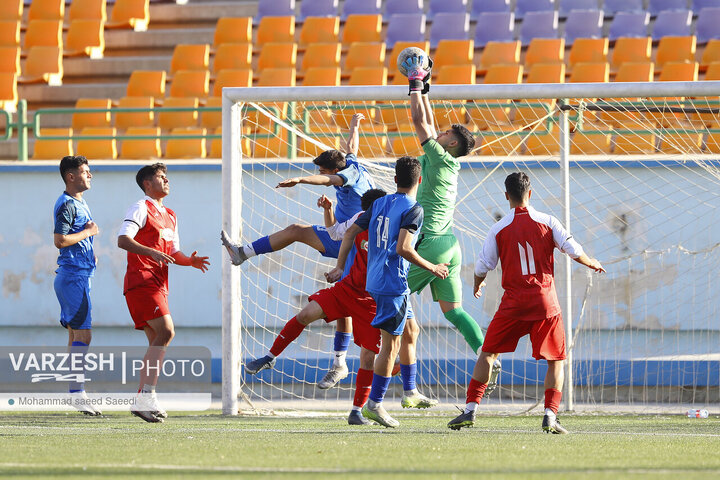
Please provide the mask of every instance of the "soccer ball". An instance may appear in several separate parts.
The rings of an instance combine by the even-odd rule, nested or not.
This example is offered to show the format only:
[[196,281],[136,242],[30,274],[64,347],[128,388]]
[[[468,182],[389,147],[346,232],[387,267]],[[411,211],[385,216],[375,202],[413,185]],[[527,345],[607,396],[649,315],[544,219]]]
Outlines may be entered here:
[[425,51],[417,47],[408,47],[401,51],[397,59],[397,67],[401,74],[407,77],[408,72],[403,64],[408,57],[415,55],[422,56],[423,60],[422,66],[426,69],[429,67],[429,57]]

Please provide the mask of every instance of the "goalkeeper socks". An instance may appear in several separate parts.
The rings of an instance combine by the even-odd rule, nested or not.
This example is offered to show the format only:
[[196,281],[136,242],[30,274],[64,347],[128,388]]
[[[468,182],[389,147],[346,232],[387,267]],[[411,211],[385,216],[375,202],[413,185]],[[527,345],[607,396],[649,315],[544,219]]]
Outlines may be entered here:
[[334,355],[335,353],[333,364],[334,367],[340,367],[346,364],[345,358],[348,349],[352,334],[349,333],[336,331],[334,339]]
[[[71,355],[79,353],[83,354],[83,359],[82,363],[84,366],[84,356],[87,352],[88,348],[88,344],[78,341],[73,341],[71,345],[70,352]],[[74,381],[69,383],[69,393],[72,393],[84,391],[84,382]],[[73,371],[74,374],[78,375],[78,376],[82,374],[84,379],[84,368],[79,371]],[[76,362],[71,362],[72,364]]]
[[474,352],[478,354],[483,343],[484,337],[480,328],[476,321],[468,314],[464,311],[463,307],[459,307],[445,313],[444,314],[445,318],[453,324],[463,336]]
[[372,370],[364,369],[360,368],[357,373],[356,378],[356,385],[353,402],[353,408],[359,409],[367,402],[370,392],[374,374]]
[[417,364],[413,363],[408,365],[400,364],[401,374],[403,385],[403,389],[406,394],[415,390],[416,386]]
[[547,415],[549,409],[553,415],[556,415],[562,398],[562,392],[556,389],[549,388],[545,390],[545,398],[544,407]]
[[[466,401],[466,405],[474,404],[475,409],[483,397],[484,394],[487,387],[487,383],[482,383],[472,377],[468,386]],[[467,412],[467,406],[466,409]]]
[[276,357],[292,342],[300,335],[306,326],[297,321],[297,317],[294,317],[288,321],[276,338],[270,350],[271,354]]
[[389,385],[391,377],[384,377],[377,374],[373,374],[371,389],[369,397],[370,400],[376,403],[381,403],[383,400]]
[[[248,258],[252,256],[273,252],[274,250],[271,246],[270,241],[268,236],[264,236],[255,241],[250,245],[244,247],[244,251]],[[253,253],[250,256],[249,253]]]

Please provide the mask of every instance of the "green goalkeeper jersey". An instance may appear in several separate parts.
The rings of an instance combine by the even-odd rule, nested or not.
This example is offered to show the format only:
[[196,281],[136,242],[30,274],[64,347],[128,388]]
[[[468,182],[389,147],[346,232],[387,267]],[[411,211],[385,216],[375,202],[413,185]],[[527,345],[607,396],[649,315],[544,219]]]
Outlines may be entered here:
[[453,217],[457,195],[458,176],[460,168],[460,162],[451,155],[434,139],[428,139],[422,144],[425,154],[418,158],[422,168],[422,181],[417,192],[417,200],[424,209],[424,221],[420,232],[425,235],[442,235],[452,233]]

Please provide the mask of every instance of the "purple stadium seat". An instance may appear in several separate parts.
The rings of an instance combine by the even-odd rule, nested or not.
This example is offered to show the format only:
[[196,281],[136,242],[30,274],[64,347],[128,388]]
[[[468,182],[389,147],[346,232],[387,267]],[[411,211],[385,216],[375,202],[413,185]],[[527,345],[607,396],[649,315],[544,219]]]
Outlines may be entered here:
[[467,8],[468,0],[430,0],[428,15],[428,19],[432,19],[437,13],[467,13]]
[[300,11],[299,20],[301,21],[310,16],[321,17],[330,17],[338,15],[338,8],[339,0],[303,0],[300,4]]
[[687,4],[686,0],[649,0],[648,9],[652,17],[657,16],[661,11],[668,10],[683,10],[687,9]]
[[711,8],[720,7],[720,0],[693,0],[692,4],[692,8],[693,12],[700,12],[704,8]]
[[465,13],[438,13],[433,20],[430,36],[430,40],[431,48],[435,48],[440,40],[446,39],[461,40],[469,39],[469,14]]
[[696,24],[696,31],[697,43],[702,44],[706,43],[712,39],[720,38],[720,7],[711,7],[709,8],[703,8],[699,13]]
[[631,12],[644,11],[643,4],[643,0],[605,0],[603,7],[605,13],[612,17],[617,13],[622,12]]
[[482,13],[493,12],[510,12],[510,0],[475,0],[472,2],[471,13],[471,19],[476,20]]
[[484,47],[489,41],[505,42],[514,41],[514,36],[515,18],[513,12],[486,12],[480,14],[477,19],[476,29],[474,39],[475,47]]
[[259,0],[258,5],[258,13],[256,19],[259,19],[266,16],[295,16],[295,0]]
[[609,30],[608,39],[614,40],[620,37],[644,37],[648,36],[648,27],[650,16],[649,12],[641,11],[635,12],[620,12],[616,13]]
[[381,0],[345,0],[341,19],[345,20],[349,14],[381,14]]
[[558,12],[554,11],[531,11],[526,14],[522,24],[519,38],[521,41],[522,45],[528,45],[533,38],[558,38]]
[[563,18],[567,17],[571,10],[598,10],[599,5],[597,0],[559,0],[559,16]]
[[655,21],[652,36],[653,40],[658,40],[662,37],[667,36],[687,36],[691,35],[692,10],[666,10],[659,13]]
[[591,10],[571,10],[568,15],[565,25],[565,33],[566,45],[571,45],[576,38],[598,38],[602,37],[603,14],[602,10],[593,9]]
[[424,4],[423,0],[385,0],[385,11],[384,18],[389,19],[392,15],[399,14],[424,14]]
[[517,0],[515,9],[516,19],[523,19],[526,14],[530,12],[547,11],[555,11],[555,0]]
[[424,14],[416,13],[410,14],[395,14],[390,17],[387,29],[385,42],[387,47],[391,49],[397,41],[421,42],[425,42],[425,29],[426,19]]

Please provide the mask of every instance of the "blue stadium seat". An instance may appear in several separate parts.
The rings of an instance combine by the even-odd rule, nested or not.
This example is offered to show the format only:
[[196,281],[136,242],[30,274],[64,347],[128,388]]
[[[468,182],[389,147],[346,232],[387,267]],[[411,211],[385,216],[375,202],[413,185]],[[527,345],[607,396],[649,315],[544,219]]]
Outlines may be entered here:
[[720,7],[720,0],[693,0],[692,4],[692,8],[693,12],[700,12],[704,8],[709,8]]
[[266,16],[295,16],[295,0],[259,0],[258,5],[258,12],[256,19],[258,20]]
[[644,11],[643,4],[643,0],[605,0],[603,7],[605,13],[612,17],[617,13],[622,12],[633,12]]
[[687,4],[686,0],[649,0],[648,9],[652,17],[657,16],[661,11],[668,10],[683,10],[687,9]]
[[703,8],[699,13],[696,24],[696,28],[697,44],[703,44],[712,39],[720,38],[720,7],[711,7],[709,8]]
[[599,6],[598,0],[559,0],[559,16],[562,18],[566,18],[569,14],[571,10],[598,10]]
[[691,35],[692,10],[666,10],[660,12],[656,18],[652,34],[653,40],[658,40],[664,36],[687,36]]
[[430,36],[430,40],[431,48],[435,48],[438,44],[440,40],[446,39],[451,40],[464,40],[469,39],[469,14],[465,13],[438,13],[433,20]]
[[604,16],[602,10],[593,9],[591,10],[571,10],[568,15],[565,25],[565,31],[564,35],[567,45],[571,45],[576,38],[598,38],[602,37],[602,29]]
[[382,8],[381,0],[345,0],[343,7],[343,11],[341,17],[344,21],[348,15],[355,14],[381,14],[381,6]]
[[474,39],[475,47],[484,47],[487,43],[492,41],[501,42],[508,42],[514,40],[515,17],[513,12],[485,12],[478,15]]
[[558,38],[558,12],[554,11],[531,11],[526,14],[522,24],[519,38],[521,41],[522,45],[528,45],[533,38]]
[[[428,19],[432,19],[437,13],[467,13],[468,0],[430,0],[428,15]],[[482,3],[481,1],[476,3]]]
[[425,42],[425,29],[426,19],[424,14],[418,13],[410,14],[395,14],[391,16],[388,24],[385,41],[388,48],[392,48],[396,42],[402,41],[413,42]]
[[649,12],[643,11],[635,12],[620,12],[616,13],[609,30],[608,38],[612,41],[620,37],[644,37],[648,36],[648,28],[650,17]]
[[329,17],[338,16],[338,8],[339,0],[303,0],[300,4],[300,13],[298,19],[299,21],[303,21],[307,17]]
[[510,0],[475,0],[472,2],[471,13],[471,19],[476,20],[482,13],[495,12],[510,12]]
[[524,19],[525,15],[530,12],[547,11],[555,11],[555,0],[516,0],[515,12],[516,18],[521,20]]
[[384,18],[389,19],[392,15],[399,14],[424,14],[424,4],[423,0],[385,0],[385,11]]

